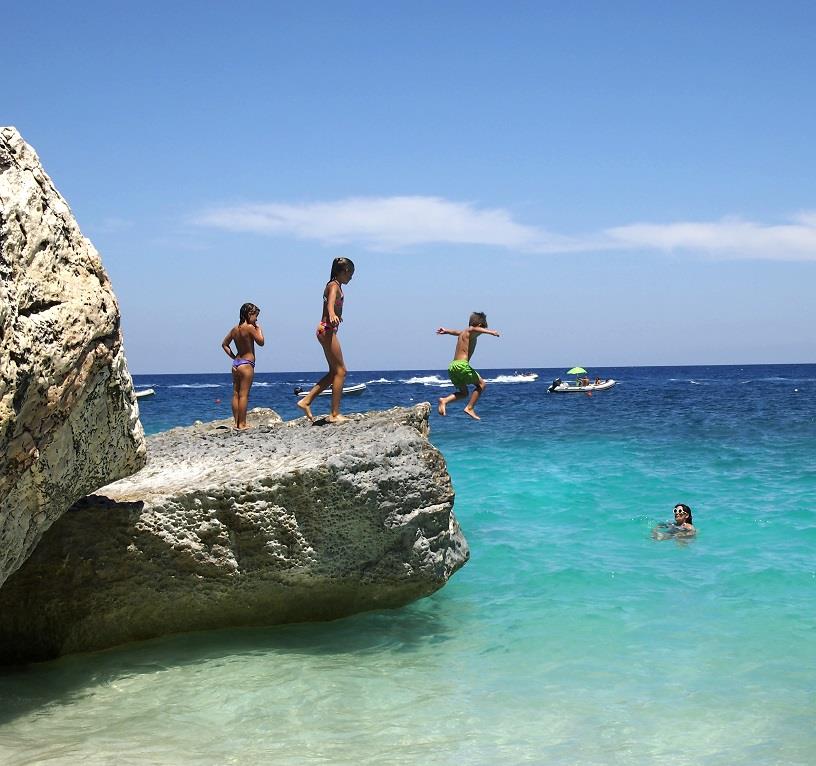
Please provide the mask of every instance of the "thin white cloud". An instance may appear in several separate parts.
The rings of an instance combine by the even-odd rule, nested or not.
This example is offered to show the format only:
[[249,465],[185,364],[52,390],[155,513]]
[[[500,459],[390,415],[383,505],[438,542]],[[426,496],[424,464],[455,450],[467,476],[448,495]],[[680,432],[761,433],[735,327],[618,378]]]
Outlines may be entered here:
[[816,260],[816,213],[804,213],[795,217],[791,223],[768,225],[737,219],[725,219],[715,222],[682,222],[667,224],[651,224],[643,223],[611,228],[605,231],[606,237],[620,248],[643,250],[647,249],[696,251],[731,258],[755,258],[789,260]]
[[295,205],[275,203],[241,205],[211,210],[197,217],[195,223],[228,230],[290,236],[333,244],[358,243],[371,248],[389,250],[428,244],[445,244],[489,245],[520,250],[544,250],[561,251],[575,246],[571,239],[550,234],[542,229],[515,222],[510,213],[501,209],[480,209],[468,203],[451,202],[437,197],[409,196],[370,198],[351,198],[330,202]]
[[436,244],[487,245],[525,252],[544,253],[659,250],[699,252],[718,257],[793,260],[816,260],[816,211],[804,211],[783,224],[765,224],[734,218],[727,218],[712,222],[638,223],[608,228],[597,234],[574,237],[560,235],[539,227],[518,223],[507,210],[479,208],[472,204],[421,196],[397,196],[393,197],[351,198],[329,202],[296,204],[270,203],[247,204],[212,209],[196,217],[193,223],[225,230],[287,236],[315,240],[331,245],[354,244],[376,250],[396,250],[408,247]]

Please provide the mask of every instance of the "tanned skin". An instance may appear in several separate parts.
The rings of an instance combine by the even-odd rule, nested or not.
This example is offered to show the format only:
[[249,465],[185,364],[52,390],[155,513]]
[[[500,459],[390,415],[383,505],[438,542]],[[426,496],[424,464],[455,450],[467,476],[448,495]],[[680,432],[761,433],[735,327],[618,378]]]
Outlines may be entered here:
[[310,421],[315,421],[310,407],[313,400],[319,393],[330,386],[332,390],[331,411],[326,420],[330,423],[339,424],[349,420],[339,412],[342,396],[342,390],[347,371],[344,361],[341,347],[336,331],[342,321],[342,310],[337,311],[337,301],[341,286],[350,283],[354,272],[353,268],[340,270],[336,278],[329,282],[324,292],[323,313],[321,323],[326,323],[335,329],[331,332],[318,333],[318,340],[322,348],[330,370],[312,387],[307,396],[297,402],[297,406],[302,410]]
[[[454,361],[465,360],[469,362],[475,349],[478,338],[482,333],[496,337],[501,337],[498,331],[478,326],[470,326],[465,330],[454,330],[441,327],[435,332],[440,335],[456,335],[457,339],[454,357]],[[478,382],[474,384],[474,389],[467,404],[464,409],[465,413],[475,420],[480,420],[474,409],[476,403],[486,387],[486,382],[480,376]],[[464,385],[459,387],[455,393],[438,399],[438,413],[445,417],[447,405],[453,401],[462,399],[468,396],[468,386]]]
[[[254,312],[249,314],[247,321],[233,327],[222,342],[222,347],[226,354],[233,360],[239,358],[255,362],[255,342],[260,346],[264,345],[265,341],[262,329],[257,323],[259,312]],[[243,430],[247,429],[246,418],[249,393],[254,377],[254,367],[248,364],[232,368],[233,387],[232,410],[237,430]],[[231,343],[235,344],[236,352],[232,352]]]

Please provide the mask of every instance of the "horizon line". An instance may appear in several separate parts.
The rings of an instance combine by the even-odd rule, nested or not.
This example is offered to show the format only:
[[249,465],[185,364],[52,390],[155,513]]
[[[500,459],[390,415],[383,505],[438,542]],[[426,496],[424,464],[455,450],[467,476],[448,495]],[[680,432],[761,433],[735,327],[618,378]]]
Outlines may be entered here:
[[[655,367],[747,367],[770,366],[797,366],[816,365],[816,361],[811,362],[791,362],[705,363],[618,364],[614,365],[607,364],[588,365],[594,369],[629,369]],[[427,368],[393,368],[349,369],[348,373],[381,372],[421,372],[446,371],[442,366]],[[564,366],[530,366],[520,365],[509,367],[488,367],[479,365],[481,370],[499,370],[504,371],[511,370],[521,375],[525,371],[548,370],[557,370]],[[215,372],[151,372],[147,373],[131,372],[131,376],[190,375],[231,375],[230,371],[219,371]],[[321,375],[325,374],[325,370],[291,370],[273,371],[258,371],[254,374],[310,374]]]

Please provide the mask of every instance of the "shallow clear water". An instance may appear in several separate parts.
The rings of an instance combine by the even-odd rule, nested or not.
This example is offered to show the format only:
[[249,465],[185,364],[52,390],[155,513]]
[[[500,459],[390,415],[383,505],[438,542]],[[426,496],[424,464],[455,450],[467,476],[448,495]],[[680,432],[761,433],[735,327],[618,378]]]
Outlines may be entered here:
[[[403,609],[365,614],[337,622],[179,636],[0,673],[0,763],[251,764],[453,764],[814,764],[816,753],[816,365],[780,366],[609,369],[590,371],[621,380],[617,388],[593,395],[547,395],[546,386],[559,371],[542,371],[536,382],[521,382],[515,371],[482,371],[492,382],[478,407],[483,421],[474,423],[454,404],[446,420],[432,414],[432,440],[445,454],[457,493],[455,510],[471,547],[472,559],[441,592]],[[152,386],[157,395],[140,403],[147,432],[229,415],[229,377],[211,376],[136,376],[137,386]],[[370,382],[365,394],[345,401],[348,412],[433,400],[446,391],[440,372],[354,373],[348,382]],[[272,406],[286,418],[297,416],[291,389],[311,376],[259,374],[251,406]],[[690,504],[699,535],[689,542],[651,540],[652,526],[668,519],[676,501]]]

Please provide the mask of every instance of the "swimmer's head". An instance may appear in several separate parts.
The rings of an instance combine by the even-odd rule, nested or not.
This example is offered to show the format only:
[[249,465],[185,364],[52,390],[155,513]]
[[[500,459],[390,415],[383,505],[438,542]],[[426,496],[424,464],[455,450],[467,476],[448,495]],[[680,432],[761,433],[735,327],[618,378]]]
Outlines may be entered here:
[[248,322],[251,315],[259,315],[260,310],[255,304],[251,303],[244,303],[240,309],[240,313],[239,324],[246,322]]
[[692,524],[692,512],[689,506],[685,504],[676,504],[673,510],[675,522],[679,524],[687,523]]
[[470,315],[469,322],[469,326],[473,327],[488,328],[487,322],[486,315],[484,312],[474,312]]

